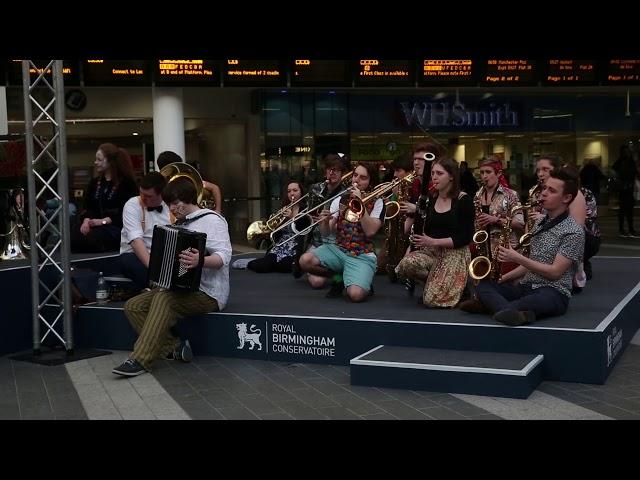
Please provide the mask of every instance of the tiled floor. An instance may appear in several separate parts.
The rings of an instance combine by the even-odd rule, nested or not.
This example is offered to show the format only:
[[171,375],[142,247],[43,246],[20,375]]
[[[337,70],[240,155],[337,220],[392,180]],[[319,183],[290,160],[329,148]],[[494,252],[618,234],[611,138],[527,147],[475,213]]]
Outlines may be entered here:
[[[127,356],[127,352],[115,352],[109,355],[52,367],[0,358],[0,419],[246,419],[348,419],[352,420],[405,419],[453,419],[457,420],[528,419],[640,419],[640,345],[633,344],[628,347],[604,386],[545,381],[527,400],[499,398],[353,386],[349,383],[349,368],[345,366],[273,362],[213,357],[198,357],[190,364],[162,361],[152,373],[129,379],[116,377],[110,370]],[[634,341],[640,343],[640,334]]]

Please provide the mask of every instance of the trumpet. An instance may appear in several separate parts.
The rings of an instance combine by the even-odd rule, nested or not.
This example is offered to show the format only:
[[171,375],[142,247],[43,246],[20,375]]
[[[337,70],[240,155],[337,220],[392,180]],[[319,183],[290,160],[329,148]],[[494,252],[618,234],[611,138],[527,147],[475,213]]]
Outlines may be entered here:
[[[397,186],[404,181],[411,183],[415,176],[415,172],[413,172],[401,179],[396,179],[392,181],[383,183],[374,188],[372,192],[362,199],[358,198],[354,198],[349,201],[347,209],[344,216],[347,221],[353,223],[358,222],[364,213],[364,206],[372,200],[379,198],[384,194]],[[385,213],[385,220],[393,218],[400,212],[400,206],[398,202],[394,201],[390,201],[386,203],[387,208],[390,208],[392,213]]]

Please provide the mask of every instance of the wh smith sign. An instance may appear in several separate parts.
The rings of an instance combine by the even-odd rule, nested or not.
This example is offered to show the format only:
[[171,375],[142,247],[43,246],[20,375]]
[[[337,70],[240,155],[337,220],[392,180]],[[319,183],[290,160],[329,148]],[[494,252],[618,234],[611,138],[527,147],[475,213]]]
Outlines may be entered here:
[[423,129],[427,129],[435,127],[462,128],[470,127],[495,128],[516,127],[520,126],[520,114],[511,107],[509,103],[498,105],[491,103],[488,108],[475,110],[466,107],[460,102],[454,104],[443,102],[400,102],[401,107],[407,126],[415,125]]

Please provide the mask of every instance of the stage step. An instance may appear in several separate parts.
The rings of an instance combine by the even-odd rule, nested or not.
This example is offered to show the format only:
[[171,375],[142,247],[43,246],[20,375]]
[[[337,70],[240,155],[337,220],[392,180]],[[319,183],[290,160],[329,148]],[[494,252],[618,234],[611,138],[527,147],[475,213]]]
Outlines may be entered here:
[[356,385],[431,391],[517,398],[527,398],[542,380],[542,367],[543,355],[420,348],[379,345],[375,348],[355,358],[350,361],[351,384]]

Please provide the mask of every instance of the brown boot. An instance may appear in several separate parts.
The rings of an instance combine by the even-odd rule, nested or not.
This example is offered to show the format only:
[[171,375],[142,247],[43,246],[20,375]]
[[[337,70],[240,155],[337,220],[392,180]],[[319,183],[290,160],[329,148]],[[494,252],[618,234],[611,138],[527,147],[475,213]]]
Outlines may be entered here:
[[459,306],[460,310],[470,313],[475,314],[486,314],[490,313],[489,311],[482,302],[475,298],[471,298],[460,303]]

